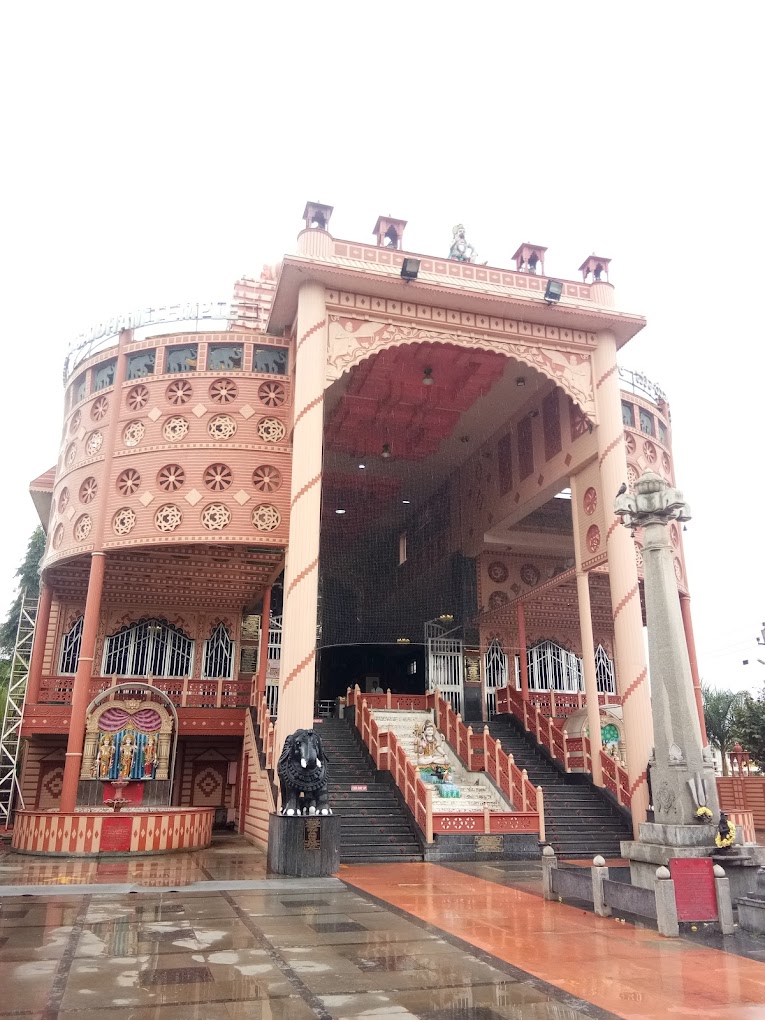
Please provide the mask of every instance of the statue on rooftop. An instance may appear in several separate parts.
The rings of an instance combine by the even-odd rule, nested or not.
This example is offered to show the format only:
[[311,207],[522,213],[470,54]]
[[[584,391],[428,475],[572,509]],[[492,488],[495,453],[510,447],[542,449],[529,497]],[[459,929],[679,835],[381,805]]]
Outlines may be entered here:
[[448,258],[465,262],[472,262],[475,256],[475,248],[465,239],[465,229],[462,224],[458,224],[453,229],[453,239]]

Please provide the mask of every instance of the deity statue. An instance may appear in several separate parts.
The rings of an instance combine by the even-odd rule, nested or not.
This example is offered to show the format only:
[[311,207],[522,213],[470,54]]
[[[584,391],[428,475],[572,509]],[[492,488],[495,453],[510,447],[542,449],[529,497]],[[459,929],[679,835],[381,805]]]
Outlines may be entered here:
[[453,239],[448,258],[465,262],[472,262],[475,255],[475,248],[465,239],[465,229],[462,224],[458,224],[453,229]]
[[115,747],[111,735],[107,733],[103,733],[100,737],[96,755],[93,763],[92,776],[101,779],[108,779],[114,760]]
[[418,765],[448,764],[449,760],[444,749],[442,737],[437,731],[433,720],[427,720],[421,728],[417,727],[415,731],[415,745]]
[[120,750],[120,760],[119,779],[130,779],[130,775],[132,768],[136,745],[134,738],[130,730],[127,730],[122,739]]
[[143,766],[143,775],[145,779],[149,779],[153,778],[155,764],[157,758],[155,738],[151,734],[144,745]]

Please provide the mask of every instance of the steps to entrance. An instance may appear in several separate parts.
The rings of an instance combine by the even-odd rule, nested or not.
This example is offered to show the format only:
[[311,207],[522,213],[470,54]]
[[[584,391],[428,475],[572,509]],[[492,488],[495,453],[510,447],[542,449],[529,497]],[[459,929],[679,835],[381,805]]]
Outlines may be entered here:
[[[407,815],[385,775],[377,772],[348,721],[326,718],[317,729],[326,752],[329,771],[330,807],[341,820],[342,845],[340,851],[340,863],[422,862],[423,854]],[[352,789],[366,786],[366,790]]]
[[[459,788],[459,797],[446,798],[435,795],[433,799],[433,813],[473,812],[486,810],[506,812],[510,809],[483,774],[469,772],[460,765],[451,749],[443,742],[452,763],[452,784]],[[414,711],[392,711],[373,709],[372,715],[380,731],[393,732],[408,758],[413,764],[417,763],[415,728],[433,719],[430,713]]]
[[541,754],[532,738],[528,737],[515,720],[505,717],[493,719],[488,725],[492,739],[499,739],[504,750],[513,756],[517,767],[527,770],[529,780],[536,786],[541,786],[544,794],[544,809],[547,840],[560,857],[590,858],[598,854],[608,857],[620,857],[620,840],[632,839],[632,828],[628,821],[590,784],[568,782],[554,766]]

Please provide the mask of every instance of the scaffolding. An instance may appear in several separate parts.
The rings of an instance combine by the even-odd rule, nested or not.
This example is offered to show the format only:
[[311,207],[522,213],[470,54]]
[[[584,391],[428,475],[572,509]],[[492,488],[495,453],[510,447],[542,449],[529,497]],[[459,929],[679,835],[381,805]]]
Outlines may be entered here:
[[18,762],[20,750],[22,721],[33,645],[39,598],[22,592],[21,607],[9,677],[2,729],[0,733],[0,827],[7,829],[11,826],[14,794],[18,793],[19,804],[24,808],[18,776]]

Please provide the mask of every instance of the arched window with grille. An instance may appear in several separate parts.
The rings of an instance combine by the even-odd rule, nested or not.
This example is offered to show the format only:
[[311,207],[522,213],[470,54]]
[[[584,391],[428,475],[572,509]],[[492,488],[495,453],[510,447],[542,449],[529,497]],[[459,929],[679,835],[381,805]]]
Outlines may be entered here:
[[177,677],[190,676],[192,668],[194,641],[180,629],[161,618],[144,619],[126,626],[106,638],[103,660],[103,676],[144,677]]
[[230,678],[233,661],[234,644],[224,623],[219,623],[214,629],[209,639],[205,640],[203,672],[204,678]]
[[64,635],[61,646],[59,673],[63,675],[72,675],[76,674],[80,652],[84,617],[80,615],[72,624],[68,632]]
[[614,664],[607,654],[603,646],[599,644],[595,652],[595,660],[597,684],[597,689],[599,693],[616,694]]
[[498,639],[494,638],[491,642],[485,654],[485,681],[487,689],[503,688],[507,686],[508,672],[508,658]]
[[583,677],[582,662],[579,657],[551,641],[544,641],[529,648],[527,653],[528,665],[529,689],[537,691],[554,691],[577,692],[583,689]]

